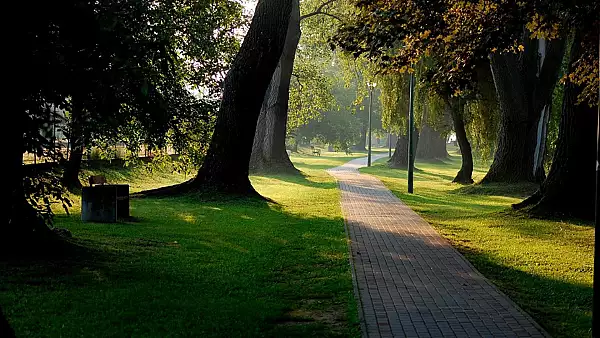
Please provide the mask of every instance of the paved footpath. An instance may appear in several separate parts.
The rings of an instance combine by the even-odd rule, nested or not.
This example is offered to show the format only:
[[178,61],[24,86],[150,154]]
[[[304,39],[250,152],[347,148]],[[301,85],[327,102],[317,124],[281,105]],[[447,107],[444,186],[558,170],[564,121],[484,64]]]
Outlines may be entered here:
[[[357,169],[366,165],[366,158],[360,158],[328,171],[338,180],[342,195],[341,203],[351,242],[351,249],[355,280],[362,308],[361,321],[364,336],[369,337],[548,337],[537,324],[485,278],[460,254],[425,221],[402,202],[375,177],[358,173]],[[386,156],[377,154],[373,160]]]

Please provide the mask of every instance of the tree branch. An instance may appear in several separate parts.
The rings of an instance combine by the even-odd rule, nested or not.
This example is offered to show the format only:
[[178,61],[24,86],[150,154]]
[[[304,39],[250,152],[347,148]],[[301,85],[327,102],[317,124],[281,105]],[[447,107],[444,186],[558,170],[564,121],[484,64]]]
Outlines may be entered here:
[[303,15],[300,17],[300,21],[320,14],[328,16],[333,18],[336,19],[341,22],[343,20],[335,15],[328,13],[323,11],[325,7],[336,1],[337,0],[327,0],[318,7],[314,12]]

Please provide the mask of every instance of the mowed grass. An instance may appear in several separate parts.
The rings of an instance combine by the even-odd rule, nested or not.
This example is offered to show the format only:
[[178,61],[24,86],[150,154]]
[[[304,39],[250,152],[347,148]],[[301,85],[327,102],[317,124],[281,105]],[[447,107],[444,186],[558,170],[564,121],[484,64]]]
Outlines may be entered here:
[[[510,205],[521,200],[535,190],[535,185],[497,185],[465,187],[450,183],[460,166],[460,157],[453,151],[451,158],[445,162],[431,163],[416,162],[414,194],[407,194],[407,171],[390,169],[385,164],[386,159],[381,160],[371,168],[363,168],[361,172],[375,175],[400,198],[430,223],[481,272],[492,281],[515,302],[525,310],[554,337],[590,337],[592,296],[594,232],[593,225],[569,220],[545,220],[529,218],[510,210]],[[477,182],[485,175],[487,168],[477,166],[473,177]]]
[[[336,183],[323,169],[339,165],[354,157],[324,153],[322,157],[299,155],[292,158],[305,176],[272,175],[251,177],[253,184],[261,194],[277,202],[276,204],[254,199],[215,198],[210,200],[199,200],[193,196],[158,199],[132,199],[131,214],[139,219],[135,222],[111,224],[81,223],[77,198],[71,215],[59,214],[55,226],[69,229],[75,237],[72,241],[76,248],[63,253],[42,258],[0,261],[0,303],[18,335],[24,337],[98,337],[117,336],[150,337],[182,336],[203,337],[300,336],[343,337],[360,335],[348,256],[348,246],[339,204],[339,193]],[[129,182],[135,191],[181,182],[185,177],[163,173],[149,174],[140,170],[100,170],[112,183]]]

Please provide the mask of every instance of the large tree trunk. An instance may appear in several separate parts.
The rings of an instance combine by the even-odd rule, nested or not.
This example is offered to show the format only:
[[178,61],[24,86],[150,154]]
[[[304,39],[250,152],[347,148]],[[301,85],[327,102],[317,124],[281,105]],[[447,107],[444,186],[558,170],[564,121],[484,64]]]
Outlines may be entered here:
[[2,311],[2,308],[0,306],[0,337],[4,337],[9,338],[15,337],[14,331],[13,331],[4,315]]
[[422,160],[429,160],[442,159],[447,158],[448,154],[446,148],[446,142],[445,137],[442,136],[440,132],[436,131],[426,124],[424,124],[421,131],[417,148],[416,154],[416,158]]
[[293,6],[288,27],[284,48],[277,67],[272,78],[263,102],[255,133],[252,154],[250,160],[250,170],[268,172],[297,172],[286,151],[285,144],[289,102],[289,91],[293,70],[296,51],[299,43],[301,33],[300,28],[300,13],[298,0],[293,0]]
[[545,55],[540,59],[540,41],[524,38],[525,50],[522,54],[504,53],[493,53],[491,60],[491,68],[500,106],[500,127],[496,151],[492,165],[481,183],[498,182],[536,181],[538,167],[534,172],[535,154],[537,143],[542,141],[538,136],[538,126],[542,110],[551,103],[552,93],[557,80],[564,51],[564,41],[558,39],[543,43]]
[[76,105],[76,101],[72,108],[72,112],[70,133],[71,153],[63,171],[62,182],[63,186],[69,190],[73,191],[81,189],[82,187],[79,177],[82,161],[85,142],[84,124],[81,107]]
[[294,0],[259,0],[248,32],[224,82],[223,95],[214,132],[205,161],[194,179],[179,186],[163,188],[142,193],[147,196],[171,194],[191,191],[204,190],[236,194],[257,195],[248,178],[249,164],[257,122],[264,97],[283,50],[286,38],[286,30],[280,28],[288,26]]
[[353,146],[353,150],[360,151],[365,151],[366,149],[366,142],[368,130],[367,126],[364,123],[360,128],[360,137],[358,143]]
[[408,135],[398,135],[397,139],[394,152],[392,156],[388,161],[388,165],[392,168],[407,169],[408,167]]
[[[525,208],[532,214],[546,216],[551,215],[593,219],[595,198],[596,142],[597,108],[593,108],[584,103],[577,105],[577,98],[582,89],[572,83],[566,83],[564,91],[562,112],[557,143],[549,175],[534,195],[522,202],[513,206],[516,210]],[[579,33],[576,37],[570,55],[570,65],[582,55],[582,49]]]
[[471,146],[468,140],[463,116],[465,103],[461,98],[453,98],[446,101],[447,107],[445,108],[450,110],[453,122],[453,126],[460,149],[462,160],[461,168],[452,182],[464,184],[472,184],[473,182],[472,176],[473,168],[473,159]]

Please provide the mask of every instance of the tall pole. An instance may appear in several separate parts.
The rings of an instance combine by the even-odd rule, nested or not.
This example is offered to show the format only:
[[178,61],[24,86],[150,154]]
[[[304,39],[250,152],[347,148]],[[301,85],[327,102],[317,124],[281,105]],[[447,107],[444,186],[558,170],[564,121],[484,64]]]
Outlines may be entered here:
[[372,148],[371,141],[371,120],[372,108],[372,94],[373,90],[371,86],[369,84],[369,92],[370,96],[369,103],[368,126],[368,167],[370,167],[372,162],[371,157],[372,151],[371,146]]
[[408,140],[409,147],[408,162],[408,193],[413,193],[414,173],[414,116],[414,78],[414,73],[412,73],[410,77],[410,86],[409,103]]
[[[600,248],[598,248],[598,242],[597,240],[600,233],[598,229],[600,224],[600,186],[599,188],[600,180],[600,106],[599,104],[598,111],[597,134],[597,139],[596,143],[597,149],[596,176],[596,192],[595,215],[595,239],[594,262],[593,291],[592,327],[592,338],[600,338],[600,324],[599,320],[600,314],[600,293],[597,288],[600,287],[600,278],[598,272],[600,268],[599,256],[600,252]],[[599,55],[600,53],[600,47],[599,49]],[[599,95],[600,97],[600,90]]]

